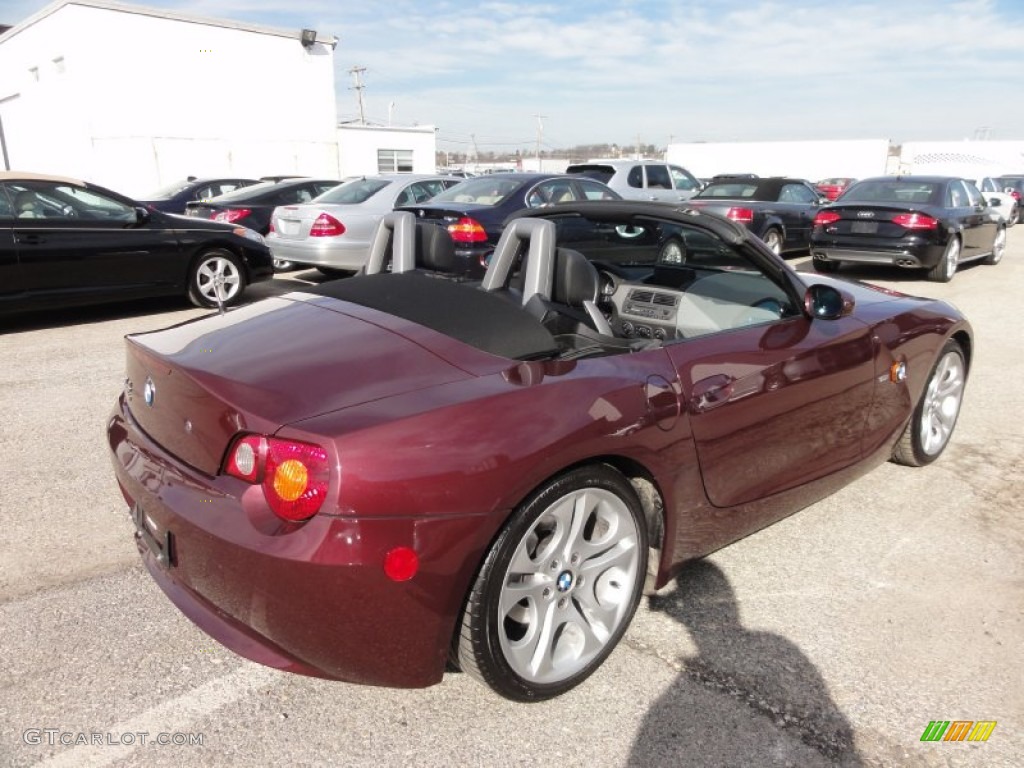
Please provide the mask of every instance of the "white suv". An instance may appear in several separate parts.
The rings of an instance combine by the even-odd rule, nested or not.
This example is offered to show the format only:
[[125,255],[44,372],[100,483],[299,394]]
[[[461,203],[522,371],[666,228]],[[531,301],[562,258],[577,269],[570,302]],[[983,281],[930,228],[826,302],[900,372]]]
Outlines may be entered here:
[[1014,196],[1005,189],[1005,185],[997,178],[989,177],[982,177],[975,182],[977,186],[990,206],[1005,219],[1007,227],[1012,226],[1020,219],[1019,206]]
[[701,182],[682,167],[655,160],[594,160],[572,165],[566,169],[566,174],[580,174],[601,181],[627,199],[675,202],[687,200],[697,194],[702,188]]

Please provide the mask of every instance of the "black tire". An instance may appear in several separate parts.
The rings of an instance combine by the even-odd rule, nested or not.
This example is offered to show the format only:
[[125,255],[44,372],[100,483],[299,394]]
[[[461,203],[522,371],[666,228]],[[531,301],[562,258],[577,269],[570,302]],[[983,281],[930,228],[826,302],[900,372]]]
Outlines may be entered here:
[[899,440],[894,447],[892,458],[896,463],[917,467],[929,464],[937,459],[945,449],[952,435],[960,409],[967,375],[966,363],[960,344],[951,339],[944,346],[935,365],[930,372],[927,382],[910,420]]
[[629,480],[607,465],[590,465],[571,470],[544,484],[516,510],[489,550],[468,596],[454,647],[460,669],[506,698],[519,701],[542,701],[560,695],[581,683],[601,665],[626,630],[642,594],[647,568],[648,538],[641,504]]
[[949,241],[940,259],[927,273],[928,280],[936,282],[949,282],[955,273],[959,262],[961,243],[958,236],[952,236]]
[[816,257],[812,257],[812,265],[815,270],[820,273],[827,274],[835,273],[839,270],[840,262],[820,259]]
[[219,284],[221,300],[224,306],[230,306],[240,301],[247,283],[245,271],[237,257],[224,249],[212,249],[201,254],[191,266],[188,277],[188,298],[197,306],[207,308],[219,306],[215,296]]
[[1005,227],[1000,226],[997,230],[993,243],[991,253],[982,260],[982,263],[988,265],[997,265],[1002,259],[1005,251],[1006,243],[1006,231]]
[[784,239],[780,230],[774,227],[767,230],[761,238],[765,245],[774,253],[781,256],[783,251]]
[[326,277],[333,279],[345,278],[350,276],[354,273],[352,271],[326,267],[317,266],[316,270]]

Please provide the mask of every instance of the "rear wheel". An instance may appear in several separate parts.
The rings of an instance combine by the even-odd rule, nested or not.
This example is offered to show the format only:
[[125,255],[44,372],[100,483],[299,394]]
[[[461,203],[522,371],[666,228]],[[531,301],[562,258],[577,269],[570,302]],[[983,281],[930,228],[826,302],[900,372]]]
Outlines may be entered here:
[[958,236],[952,236],[942,256],[937,264],[928,271],[927,278],[932,281],[939,282],[949,282],[955,273],[958,265],[961,245]]
[[762,239],[765,244],[771,251],[777,255],[781,255],[783,244],[783,237],[780,231],[774,227],[764,233]]
[[933,462],[946,448],[955,426],[960,409],[966,381],[966,365],[961,346],[951,339],[944,347],[930,375],[924,391],[903,434],[893,450],[893,461],[910,466],[922,466]]
[[1006,231],[1004,227],[999,227],[995,236],[992,247],[992,251],[988,256],[983,259],[983,263],[987,265],[994,265],[999,263],[1002,259],[1005,251],[1006,241]]
[[836,261],[821,259],[815,256],[816,257],[812,257],[812,265],[817,272],[824,273],[834,273],[838,271],[840,266],[840,263]]
[[507,698],[522,701],[540,701],[559,695],[579,684],[599,667],[625,632],[641,597],[647,566],[647,535],[641,504],[631,484],[619,472],[603,464],[572,469],[546,484],[518,508],[489,551],[468,597],[455,650],[462,670]]
[[197,258],[190,271],[188,293],[189,299],[198,306],[206,308],[217,307],[219,302],[226,306],[238,303],[246,285],[245,273],[238,259],[228,251],[221,249],[214,249],[204,253]]

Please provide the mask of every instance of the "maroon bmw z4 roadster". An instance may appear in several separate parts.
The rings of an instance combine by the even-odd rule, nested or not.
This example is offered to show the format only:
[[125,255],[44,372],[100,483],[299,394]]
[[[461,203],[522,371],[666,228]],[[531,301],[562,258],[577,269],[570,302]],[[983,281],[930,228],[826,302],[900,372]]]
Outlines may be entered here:
[[379,227],[365,272],[161,330],[127,337],[127,382],[108,423],[108,445],[145,565],[173,603],[206,632],[240,655],[278,669],[357,683],[407,687],[434,685],[453,664],[507,698],[535,702],[564,693],[598,669],[626,630],[644,590],[662,586],[686,564],[822,498],[889,459],[915,467],[933,462],[946,448],[959,413],[973,346],[970,324],[950,304],[818,275],[800,275],[743,228],[717,216],[655,203],[583,202],[529,212],[509,221],[480,281],[462,276],[446,229],[407,212],[387,215]]

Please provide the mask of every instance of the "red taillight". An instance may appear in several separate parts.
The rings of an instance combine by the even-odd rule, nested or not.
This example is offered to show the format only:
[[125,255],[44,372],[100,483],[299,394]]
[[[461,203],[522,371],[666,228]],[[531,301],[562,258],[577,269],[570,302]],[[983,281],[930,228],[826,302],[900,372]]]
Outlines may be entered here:
[[815,217],[813,223],[814,226],[827,226],[840,220],[841,218],[840,214],[832,211],[820,211]]
[[454,224],[448,226],[448,230],[454,243],[475,243],[488,241],[486,232],[481,224],[475,220],[469,217],[463,217]]
[[748,224],[753,222],[754,216],[754,210],[740,207],[730,207],[726,213],[726,217],[736,222],[743,224]]
[[313,237],[330,236],[338,236],[344,234],[346,230],[342,223],[332,216],[326,213],[321,213],[311,226],[309,236]]
[[938,221],[934,218],[925,214],[919,213],[906,213],[897,215],[892,218],[893,223],[897,224],[907,229],[916,230],[930,230],[938,228]]
[[1019,191],[1015,190],[1011,190],[1010,193],[1013,197],[1018,203],[1021,201],[1021,194]]
[[330,470],[326,450],[311,443],[252,435],[247,435],[237,440],[228,456],[225,473],[253,484],[260,483],[266,500],[272,511],[283,519],[295,522],[307,520],[317,513],[325,501],[329,482]]
[[215,213],[212,217],[213,220],[221,222],[232,223],[243,219],[251,214],[251,209],[246,209],[229,209]]
[[274,226],[273,219],[271,219],[268,226],[268,234],[275,233],[276,231],[275,227]]

